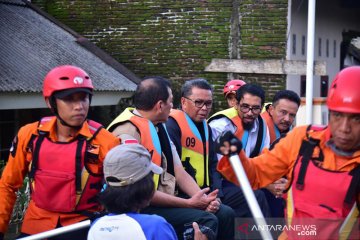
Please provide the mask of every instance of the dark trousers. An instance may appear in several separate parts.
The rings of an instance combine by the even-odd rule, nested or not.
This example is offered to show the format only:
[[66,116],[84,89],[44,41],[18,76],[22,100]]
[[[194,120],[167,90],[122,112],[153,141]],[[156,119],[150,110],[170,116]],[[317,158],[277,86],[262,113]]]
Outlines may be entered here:
[[[222,182],[222,191],[224,195],[222,199],[221,199],[223,203],[231,207],[235,211],[236,217],[247,218],[251,218],[253,217],[250,209],[248,205],[245,197],[240,187],[224,179]],[[255,197],[257,200],[260,208],[265,218],[270,217],[271,215],[269,206],[265,195],[263,191],[259,190],[255,190],[254,193]]]
[[261,189],[264,193],[266,197],[268,203],[270,207],[271,213],[271,217],[274,218],[284,218],[284,216],[285,200],[282,198],[276,198],[271,192],[266,189]]
[[179,240],[183,240],[183,233],[186,229],[186,227],[189,223],[196,222],[200,225],[205,226],[213,230],[216,235],[217,233],[217,239],[234,239],[234,212],[231,208],[227,206],[222,204],[218,212],[214,214],[201,210],[189,208],[176,208],[156,207],[150,206],[141,211],[142,213],[151,214],[156,214],[165,218],[174,228],[179,239]]

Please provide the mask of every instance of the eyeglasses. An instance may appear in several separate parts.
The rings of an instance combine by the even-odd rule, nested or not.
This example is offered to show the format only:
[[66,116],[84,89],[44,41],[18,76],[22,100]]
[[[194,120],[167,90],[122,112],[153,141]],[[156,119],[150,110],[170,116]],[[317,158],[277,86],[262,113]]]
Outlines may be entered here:
[[248,113],[251,110],[253,114],[259,114],[261,112],[261,108],[260,106],[256,106],[250,107],[249,105],[241,104],[240,107],[240,111],[244,113]]
[[200,108],[202,108],[205,104],[206,108],[212,108],[212,106],[213,102],[210,100],[206,101],[197,99],[195,100],[189,99],[191,98],[184,97],[184,98],[189,100],[193,102],[195,106],[195,107]]

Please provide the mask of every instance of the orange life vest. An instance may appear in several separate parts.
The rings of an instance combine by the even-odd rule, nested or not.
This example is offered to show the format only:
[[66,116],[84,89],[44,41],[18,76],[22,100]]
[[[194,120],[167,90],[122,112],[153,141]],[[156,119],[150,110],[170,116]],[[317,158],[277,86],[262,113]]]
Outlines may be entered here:
[[[37,207],[50,211],[59,212],[71,212],[84,210],[100,206],[95,198],[101,187],[103,176],[100,170],[92,171],[92,165],[98,166],[98,155],[92,151],[91,141],[97,134],[101,130],[102,126],[94,121],[88,120],[90,132],[94,135],[88,140],[80,134],[74,141],[68,142],[52,142],[48,136],[48,132],[38,130],[38,135],[33,135],[29,141],[28,148],[32,153],[31,169],[29,175],[31,182],[31,195]],[[45,124],[55,117],[45,117],[40,120],[39,125]]]
[[[323,156],[320,148],[319,155],[314,158],[313,154],[314,150],[318,145],[318,140],[310,138],[307,140],[303,140],[297,160],[294,167],[292,182],[288,194],[286,216],[288,220],[288,224],[292,226],[303,226],[312,229],[304,231],[305,235],[293,230],[286,232],[290,239],[301,239],[301,235],[305,239],[310,236],[320,239],[328,239],[332,238],[341,239],[347,239],[349,236],[358,215],[357,205],[355,201],[357,188],[359,187],[360,173],[360,166],[356,167],[352,171],[348,172],[333,171],[321,168],[317,163],[322,161]],[[310,130],[322,130],[314,127]]]
[[185,112],[178,110],[171,110],[170,116],[177,122],[179,127],[181,130],[181,144],[182,148],[181,157],[182,162],[185,169],[192,177],[194,177],[197,183],[200,187],[209,186],[209,175],[208,171],[209,167],[208,162],[209,140],[209,136],[208,127],[206,121],[203,121],[202,123],[205,135],[205,142],[203,142],[200,132],[191,119]]
[[[140,142],[150,153],[152,158],[152,162],[153,162],[159,166],[161,166],[162,160],[162,149],[160,140],[159,136],[155,127],[151,121],[145,118],[136,115],[131,112],[135,109],[133,108],[126,108],[118,117],[114,119],[107,129],[111,131],[116,128],[120,124],[129,121],[137,128],[140,134],[141,138]],[[159,175],[154,174],[154,181],[157,189],[159,181]],[[168,160],[168,166],[170,163],[173,169],[172,158]],[[171,171],[169,166],[168,168],[168,172],[172,172]]]

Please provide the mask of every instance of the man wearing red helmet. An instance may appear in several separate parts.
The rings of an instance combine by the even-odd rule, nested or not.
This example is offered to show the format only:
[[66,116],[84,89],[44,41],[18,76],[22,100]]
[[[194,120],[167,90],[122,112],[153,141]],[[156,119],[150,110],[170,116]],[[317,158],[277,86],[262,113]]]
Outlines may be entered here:
[[[107,131],[98,123],[87,119],[93,88],[91,80],[85,71],[75,66],[66,65],[54,68],[45,77],[43,87],[43,95],[47,105],[55,116],[42,118],[40,121],[28,124],[22,127],[14,139],[7,164],[0,180],[0,240],[7,229],[16,197],[16,191],[22,186],[24,178],[28,174],[31,185],[31,198],[25,214],[21,230],[23,236],[31,235],[78,222],[86,219],[94,212],[101,210],[100,206],[96,199],[96,195],[100,191],[103,177],[103,160],[107,152],[113,147],[119,143],[119,139]],[[88,229],[77,231],[51,239],[86,239]]]
[[235,79],[236,80],[232,80],[226,83],[223,90],[224,97],[226,98],[228,105],[230,108],[236,106],[237,102],[236,95],[236,91],[242,86],[246,84],[243,80]]
[[[357,203],[360,199],[359,193],[360,179],[360,66],[347,67],[338,73],[331,85],[327,101],[329,112],[329,124],[325,127],[304,126],[296,127],[270,151],[265,149],[261,155],[249,159],[241,149],[241,142],[230,133],[223,134],[216,142],[218,150],[225,155],[229,155],[230,151],[229,141],[232,141],[231,154],[238,153],[250,182],[254,189],[263,187],[285,175],[291,176],[288,185],[288,194],[286,216],[290,225],[303,226],[310,226],[312,230],[312,236],[303,236],[307,239],[359,239],[359,212]],[[218,169],[229,181],[239,184],[227,156],[219,162]],[[301,239],[302,233],[300,228],[285,228],[279,239]]]

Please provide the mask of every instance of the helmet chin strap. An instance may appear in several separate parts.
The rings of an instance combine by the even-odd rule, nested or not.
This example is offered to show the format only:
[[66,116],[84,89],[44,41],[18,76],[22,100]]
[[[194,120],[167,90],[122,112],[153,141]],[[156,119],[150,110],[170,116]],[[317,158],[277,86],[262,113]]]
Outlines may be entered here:
[[73,128],[75,129],[79,129],[81,128],[83,123],[82,123],[78,126],[73,126],[69,124],[64,120],[62,119],[58,113],[57,107],[56,105],[56,101],[54,96],[51,96],[49,100],[51,108],[52,113],[59,119],[61,124],[67,127]]

